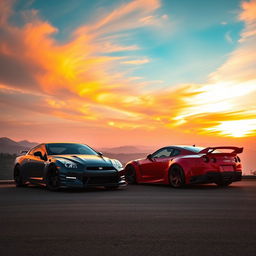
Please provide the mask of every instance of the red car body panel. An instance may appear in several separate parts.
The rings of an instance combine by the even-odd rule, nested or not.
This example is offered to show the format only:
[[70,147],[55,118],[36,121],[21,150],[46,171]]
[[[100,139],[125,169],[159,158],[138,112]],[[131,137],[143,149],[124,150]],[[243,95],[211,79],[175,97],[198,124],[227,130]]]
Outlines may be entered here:
[[[168,146],[161,149],[170,148],[179,150],[179,154],[175,156],[163,157],[149,159],[149,158],[133,160],[127,163],[126,167],[131,164],[134,168],[136,173],[136,183],[154,183],[169,184],[169,171],[173,165],[179,165],[183,170],[185,177],[185,184],[198,183],[210,183],[211,180],[204,182],[195,182],[192,180],[196,177],[203,177],[206,175],[214,173],[219,174],[231,172],[241,177],[242,169],[239,156],[237,158],[237,153],[241,153],[243,149],[236,147],[211,147],[200,150],[196,153],[186,149],[190,146]],[[218,150],[226,150],[233,150],[230,152],[219,152]],[[233,181],[241,180],[241,178],[238,179]],[[154,155],[157,151],[156,152],[151,155]]]

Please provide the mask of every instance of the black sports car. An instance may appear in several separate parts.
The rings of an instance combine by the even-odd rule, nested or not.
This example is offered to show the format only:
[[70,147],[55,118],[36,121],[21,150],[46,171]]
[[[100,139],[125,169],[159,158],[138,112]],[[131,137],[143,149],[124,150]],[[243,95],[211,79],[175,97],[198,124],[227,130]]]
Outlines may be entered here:
[[60,188],[74,187],[75,188],[83,188],[93,186],[104,186],[111,189],[126,185],[122,164],[117,160],[104,157],[101,153],[94,150],[87,145],[74,143],[49,143],[45,144],[41,144],[33,148],[24,155],[17,157],[15,161],[14,174],[14,179],[17,187],[24,186],[29,182],[40,185],[45,185],[50,190],[57,190]]

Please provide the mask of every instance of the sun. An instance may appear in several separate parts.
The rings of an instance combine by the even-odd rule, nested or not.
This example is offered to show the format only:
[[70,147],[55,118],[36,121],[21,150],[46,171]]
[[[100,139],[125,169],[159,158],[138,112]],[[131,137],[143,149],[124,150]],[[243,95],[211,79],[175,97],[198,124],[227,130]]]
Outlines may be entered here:
[[224,121],[220,122],[220,124],[214,127],[206,128],[205,129],[206,131],[220,134],[221,135],[235,137],[244,137],[256,135],[256,128],[255,130],[256,124],[256,119],[248,119],[244,120],[240,120]]

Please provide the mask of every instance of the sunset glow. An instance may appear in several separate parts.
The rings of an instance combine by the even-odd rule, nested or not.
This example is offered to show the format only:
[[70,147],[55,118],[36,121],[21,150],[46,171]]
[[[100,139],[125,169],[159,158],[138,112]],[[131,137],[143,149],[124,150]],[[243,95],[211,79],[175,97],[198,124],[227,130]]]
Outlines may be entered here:
[[247,119],[249,120],[244,120],[226,121],[220,122],[220,124],[215,127],[207,128],[205,129],[209,131],[217,132],[222,135],[237,137],[250,136],[248,135],[255,134],[256,130],[255,127],[256,123],[256,119]]
[[[161,145],[166,142],[166,137],[176,141],[179,133],[180,143],[185,143],[187,138],[196,134],[201,142],[212,143],[222,138],[224,144],[231,138],[251,138],[249,145],[255,145],[256,123],[256,1],[230,1],[224,4],[221,0],[208,5],[203,1],[196,1],[192,6],[190,1],[185,1],[182,7],[180,1],[152,0],[131,0],[107,2],[99,0],[89,4],[85,1],[78,1],[73,5],[68,1],[61,1],[51,10],[48,1],[34,1],[0,1],[0,59],[1,135],[20,139],[28,139],[37,141],[52,140],[88,141],[95,144],[114,145],[133,144],[132,138],[137,137],[136,143],[143,145],[152,145],[157,139]],[[59,131],[48,134],[42,131],[51,129]],[[197,5],[202,7],[199,11]]]

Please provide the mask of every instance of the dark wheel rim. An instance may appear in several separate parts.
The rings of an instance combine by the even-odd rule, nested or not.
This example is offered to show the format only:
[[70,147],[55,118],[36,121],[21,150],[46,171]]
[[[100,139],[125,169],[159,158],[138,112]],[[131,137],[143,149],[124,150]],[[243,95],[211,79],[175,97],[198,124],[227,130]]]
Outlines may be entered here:
[[170,172],[170,183],[172,186],[177,188],[182,186],[184,184],[182,175],[181,170],[177,167],[173,168]]
[[48,175],[47,182],[48,180],[47,184],[48,182],[48,188],[53,189],[58,189],[59,185],[59,178],[57,169],[54,169],[50,170],[50,171]]
[[129,166],[128,166],[126,170],[126,174],[125,175],[126,181],[130,184],[132,184],[136,182],[136,176],[135,169],[133,167]]

